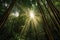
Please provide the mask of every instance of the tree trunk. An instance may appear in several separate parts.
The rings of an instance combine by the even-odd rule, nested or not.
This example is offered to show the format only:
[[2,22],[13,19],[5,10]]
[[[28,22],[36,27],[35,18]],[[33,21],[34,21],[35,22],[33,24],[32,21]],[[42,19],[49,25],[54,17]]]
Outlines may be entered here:
[[38,6],[39,9],[42,16],[43,21],[45,25],[44,30],[45,28],[45,31],[47,34],[49,38],[49,40],[54,40],[53,35],[53,34],[49,28],[50,27],[45,17],[44,12],[39,2],[39,0],[37,0]]
[[[56,19],[52,18],[54,17],[52,16],[51,15],[49,8],[46,7],[46,4],[43,3],[44,7],[45,5],[46,10],[51,18],[50,20],[52,25],[50,27],[51,31],[53,31],[54,36],[55,38],[57,34],[58,39],[57,37],[58,40],[60,35],[60,30],[58,26],[57,24],[56,26]],[[52,29],[52,28],[53,28],[54,29]]]
[[0,19],[0,28],[3,26],[9,15],[16,1],[17,0],[12,0],[12,2],[9,7],[5,12]]
[[51,0],[46,0],[48,5],[53,13],[59,25],[60,25],[60,12],[53,4]]

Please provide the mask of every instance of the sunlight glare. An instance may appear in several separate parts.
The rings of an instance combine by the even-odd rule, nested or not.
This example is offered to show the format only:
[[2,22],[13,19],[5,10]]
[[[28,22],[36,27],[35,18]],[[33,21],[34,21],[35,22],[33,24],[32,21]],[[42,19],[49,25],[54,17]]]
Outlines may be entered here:
[[19,15],[18,11],[17,13],[16,11],[15,16],[18,17]]
[[30,18],[34,19],[34,15],[35,16],[33,11],[31,9],[30,14]]
[[17,12],[10,14],[16,17],[20,16],[19,15],[19,12],[15,11]]
[[[26,19],[24,27],[23,26],[20,34],[21,37],[23,35],[21,34],[26,35],[27,33],[30,29],[31,27],[32,29],[37,31],[37,29],[41,20],[40,17],[39,13],[37,17],[37,14],[33,11],[35,10],[31,10],[29,9],[26,16],[28,16]],[[29,13],[29,14],[28,15],[28,13]]]

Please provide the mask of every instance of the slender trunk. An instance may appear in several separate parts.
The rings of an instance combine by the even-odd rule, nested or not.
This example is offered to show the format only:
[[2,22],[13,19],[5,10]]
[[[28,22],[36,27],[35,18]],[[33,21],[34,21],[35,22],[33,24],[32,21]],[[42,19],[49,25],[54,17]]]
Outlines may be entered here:
[[[44,5],[50,17],[51,17],[51,23],[53,24],[51,26],[52,31],[54,32],[55,30],[57,34],[56,35],[60,36],[60,30],[58,25],[56,25],[56,19],[53,18],[53,16],[51,16],[49,9],[46,7],[46,4],[43,3],[44,6]],[[53,28],[53,29],[52,28]],[[55,33],[54,34],[55,34]],[[54,35],[55,36],[55,35]]]
[[60,12],[53,4],[51,0],[46,0],[48,5],[52,11],[56,19],[60,26]]
[[45,31],[47,34],[49,38],[49,40],[54,40],[53,35],[50,29],[48,28],[50,27],[44,15],[44,12],[39,2],[40,1],[37,1],[39,9],[41,13],[43,21],[44,21],[45,27],[44,26]]
[[5,12],[0,19],[0,28],[3,26],[9,15],[16,1],[17,0],[12,0],[12,2],[9,7]]

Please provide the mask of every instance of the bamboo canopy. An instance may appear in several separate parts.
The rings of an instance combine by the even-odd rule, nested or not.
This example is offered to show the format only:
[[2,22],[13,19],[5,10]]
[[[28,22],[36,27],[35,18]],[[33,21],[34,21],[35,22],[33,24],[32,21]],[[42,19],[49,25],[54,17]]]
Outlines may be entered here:
[[[47,34],[48,40],[57,40],[55,39],[59,40],[60,38],[60,12],[54,5],[52,1],[53,0],[45,0],[47,3],[47,5],[45,3],[41,0],[35,0],[37,1],[37,5],[39,6],[37,6],[39,10],[40,15],[41,14],[44,24],[45,27],[43,27],[46,34]],[[11,11],[13,7],[16,2],[16,0],[12,0],[12,2],[9,7],[5,12],[0,19],[0,30],[2,28],[8,18]],[[48,16],[49,14],[51,24],[49,24],[49,22],[46,17],[44,10],[42,7],[42,4],[41,6],[40,1],[43,3],[45,9],[46,9]],[[34,32],[36,33],[35,37],[36,35],[36,40],[39,40],[37,34],[38,36],[37,31],[34,27]],[[28,31],[27,34],[29,33]],[[49,6],[47,7],[45,6]],[[31,23],[30,24],[31,26]],[[33,24],[34,24],[34,23],[33,22]],[[25,30],[25,29],[24,28],[24,30]],[[22,34],[22,33],[21,32],[21,34]],[[30,33],[30,35],[31,35],[31,34]],[[57,37],[57,38],[56,39],[56,37]]]

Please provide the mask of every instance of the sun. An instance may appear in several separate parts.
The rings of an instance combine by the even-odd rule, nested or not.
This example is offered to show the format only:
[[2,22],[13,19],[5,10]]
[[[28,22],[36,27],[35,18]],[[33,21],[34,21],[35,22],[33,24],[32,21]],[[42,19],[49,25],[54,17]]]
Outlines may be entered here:
[[30,18],[33,19],[34,19],[35,15],[34,16],[34,11],[32,10],[30,10],[29,14],[30,12]]

